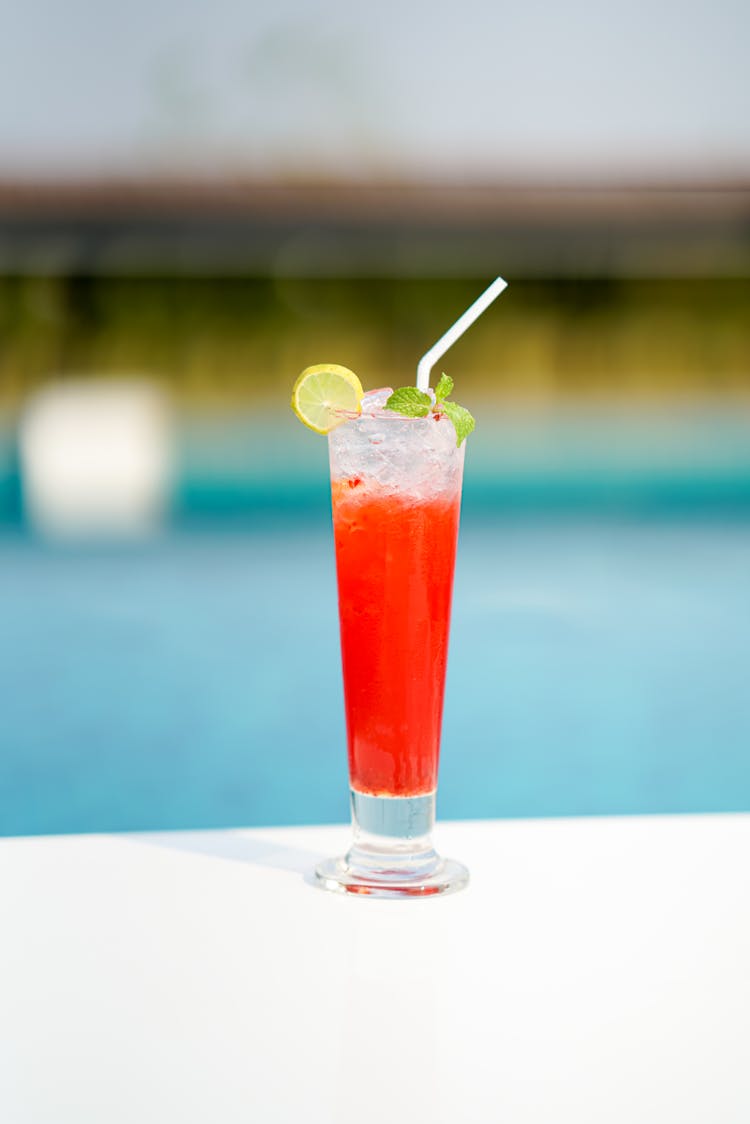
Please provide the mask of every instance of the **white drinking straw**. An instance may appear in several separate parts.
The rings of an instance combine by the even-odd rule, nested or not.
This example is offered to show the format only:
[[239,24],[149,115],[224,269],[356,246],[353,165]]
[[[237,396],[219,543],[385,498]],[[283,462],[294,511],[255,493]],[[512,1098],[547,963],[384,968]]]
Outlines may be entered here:
[[507,286],[507,282],[502,278],[498,276],[479,297],[459,318],[420,360],[417,366],[417,377],[416,384],[418,389],[426,391],[429,387],[431,369],[434,365],[467,329],[500,294]]

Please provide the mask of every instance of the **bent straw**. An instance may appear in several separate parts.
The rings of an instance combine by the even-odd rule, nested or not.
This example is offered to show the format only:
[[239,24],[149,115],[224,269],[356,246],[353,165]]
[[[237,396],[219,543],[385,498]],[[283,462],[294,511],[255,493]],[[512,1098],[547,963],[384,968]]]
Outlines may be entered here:
[[446,332],[420,360],[417,366],[417,377],[416,384],[418,389],[426,391],[429,387],[431,369],[434,365],[465,331],[500,294],[507,286],[507,282],[503,278],[497,277],[492,283]]

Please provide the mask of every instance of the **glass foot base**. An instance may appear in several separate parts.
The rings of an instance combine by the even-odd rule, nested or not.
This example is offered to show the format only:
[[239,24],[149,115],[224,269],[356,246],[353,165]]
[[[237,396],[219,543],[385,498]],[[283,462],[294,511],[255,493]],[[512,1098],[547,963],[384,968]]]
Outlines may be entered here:
[[408,872],[394,868],[392,860],[384,856],[386,864],[378,868],[368,864],[369,869],[364,870],[358,865],[352,865],[352,851],[345,856],[327,860],[318,865],[315,871],[316,884],[323,889],[343,893],[365,895],[383,898],[414,898],[454,892],[466,887],[469,880],[469,872],[463,865],[453,860],[436,857],[435,865],[428,871]]
[[351,797],[354,837],[352,846],[345,856],[324,861],[315,870],[316,884],[321,888],[335,892],[391,898],[422,897],[453,892],[464,888],[469,880],[469,873],[461,863],[440,857],[433,848],[430,835],[434,823],[435,793],[413,797],[374,797],[352,790]]

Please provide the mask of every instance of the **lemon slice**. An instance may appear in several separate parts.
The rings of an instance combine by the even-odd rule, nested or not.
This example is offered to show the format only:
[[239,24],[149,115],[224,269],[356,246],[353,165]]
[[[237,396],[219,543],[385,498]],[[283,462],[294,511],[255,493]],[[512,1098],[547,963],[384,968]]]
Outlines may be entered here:
[[326,434],[346,420],[348,415],[359,415],[364,391],[358,377],[350,370],[337,364],[319,364],[305,369],[296,380],[292,393],[291,406],[295,414],[307,427],[320,434]]

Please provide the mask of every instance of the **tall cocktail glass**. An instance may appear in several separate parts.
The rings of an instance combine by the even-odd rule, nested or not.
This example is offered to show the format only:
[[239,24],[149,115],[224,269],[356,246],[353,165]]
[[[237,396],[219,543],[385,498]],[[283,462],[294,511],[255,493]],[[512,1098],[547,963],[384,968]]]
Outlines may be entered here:
[[344,857],[323,862],[316,870],[317,883],[328,889],[379,896],[425,896],[459,889],[468,882],[468,872],[461,864],[439,857],[432,844],[454,568],[459,521],[465,442],[458,448],[453,423],[444,415],[409,419],[380,408],[378,393],[365,397],[362,414],[329,433],[329,447],[353,829],[352,845]]

